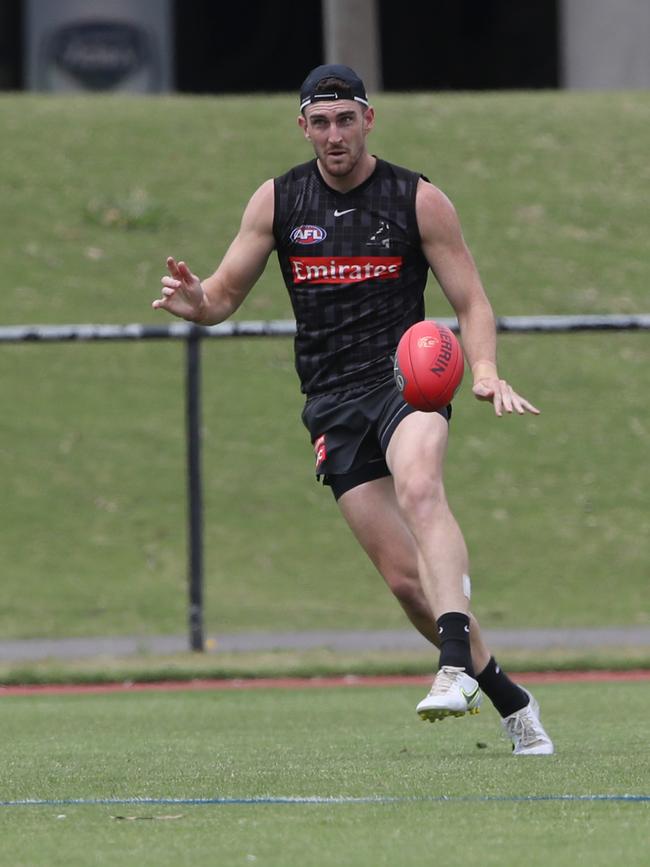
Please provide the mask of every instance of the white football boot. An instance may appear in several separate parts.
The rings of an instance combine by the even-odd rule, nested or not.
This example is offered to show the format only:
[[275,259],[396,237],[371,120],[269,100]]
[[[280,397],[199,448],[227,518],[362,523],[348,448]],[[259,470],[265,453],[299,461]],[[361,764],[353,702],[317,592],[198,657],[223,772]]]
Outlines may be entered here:
[[554,745],[542,725],[539,716],[539,704],[528,690],[520,687],[529,696],[529,704],[501,720],[504,730],[513,743],[513,755],[549,755],[554,753]]
[[478,713],[482,698],[482,694],[477,681],[466,673],[464,668],[449,666],[443,666],[435,676],[430,692],[416,707],[416,711],[422,719],[434,722],[449,716],[460,717],[467,713],[472,714]]

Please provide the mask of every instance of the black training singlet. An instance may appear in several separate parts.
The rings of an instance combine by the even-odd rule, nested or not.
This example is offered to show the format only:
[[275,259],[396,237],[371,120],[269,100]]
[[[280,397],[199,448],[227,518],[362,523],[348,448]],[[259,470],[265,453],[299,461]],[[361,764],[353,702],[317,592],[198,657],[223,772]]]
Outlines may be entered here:
[[392,376],[392,356],[405,329],[424,318],[423,296],[429,267],[422,252],[415,210],[416,188],[421,175],[378,159],[374,173],[358,187],[344,194],[331,189],[322,178],[314,160],[298,166],[275,180],[275,208],[273,228],[278,258],[296,317],[295,359],[302,390],[307,395],[338,391],[383,380]]

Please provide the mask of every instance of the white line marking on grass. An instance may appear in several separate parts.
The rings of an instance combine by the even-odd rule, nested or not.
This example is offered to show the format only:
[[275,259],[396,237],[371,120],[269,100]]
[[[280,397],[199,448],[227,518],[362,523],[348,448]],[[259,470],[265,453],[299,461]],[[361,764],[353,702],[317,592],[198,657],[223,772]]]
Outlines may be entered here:
[[496,796],[433,796],[411,797],[389,796],[295,796],[184,798],[80,798],[58,799],[24,799],[0,801],[0,807],[46,806],[51,807],[55,806],[138,805],[159,806],[174,805],[245,805],[314,804],[318,805],[349,804],[442,803],[539,802],[555,801],[576,802],[650,802],[650,794],[563,794]]

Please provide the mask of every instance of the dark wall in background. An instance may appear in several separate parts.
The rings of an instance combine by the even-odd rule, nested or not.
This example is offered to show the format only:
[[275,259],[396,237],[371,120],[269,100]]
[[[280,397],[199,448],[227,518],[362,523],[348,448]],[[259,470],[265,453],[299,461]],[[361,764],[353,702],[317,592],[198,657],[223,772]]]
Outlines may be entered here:
[[22,26],[21,22],[22,4],[19,0],[0,0],[0,90],[15,90],[21,88],[23,77],[22,54]]
[[[388,90],[538,88],[558,87],[557,0],[432,0],[426,3],[397,3],[393,0],[379,0],[384,87]],[[176,1],[177,58],[176,63],[178,89],[200,92],[267,90],[296,90],[307,71],[323,61],[320,3],[270,2],[249,2],[233,9],[207,0]]]
[[[393,0],[379,0],[384,88],[388,90],[551,88],[559,85],[558,0],[431,0],[425,3],[397,3]],[[237,4],[224,4],[209,0],[174,0],[176,86],[180,92],[217,93],[260,91],[296,91],[308,70],[323,61],[321,7],[319,0],[309,4],[288,0],[251,0]],[[23,85],[22,38],[22,0],[0,0],[0,89],[17,89]]]
[[292,1],[250,0],[246,2],[222,4],[209,0],[175,0],[176,65],[177,90],[198,93],[268,91],[295,91],[312,67],[322,62],[322,31],[320,2],[298,3]]
[[441,0],[419,4],[400,4],[390,0],[380,0],[381,34],[384,86],[385,90],[434,89],[506,89],[551,88],[559,86],[558,0]]

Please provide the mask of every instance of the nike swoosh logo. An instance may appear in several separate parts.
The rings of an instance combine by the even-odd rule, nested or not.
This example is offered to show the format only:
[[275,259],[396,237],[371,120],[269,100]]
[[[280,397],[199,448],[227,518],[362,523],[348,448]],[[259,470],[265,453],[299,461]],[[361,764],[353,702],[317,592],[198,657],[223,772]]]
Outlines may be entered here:
[[352,212],[356,210],[356,208],[351,208],[353,209],[342,210],[344,211],[334,210],[334,217],[339,217]]
[[460,691],[465,698],[468,704],[469,704],[473,701],[480,691],[480,687],[478,685],[472,692],[468,694],[462,687]]

